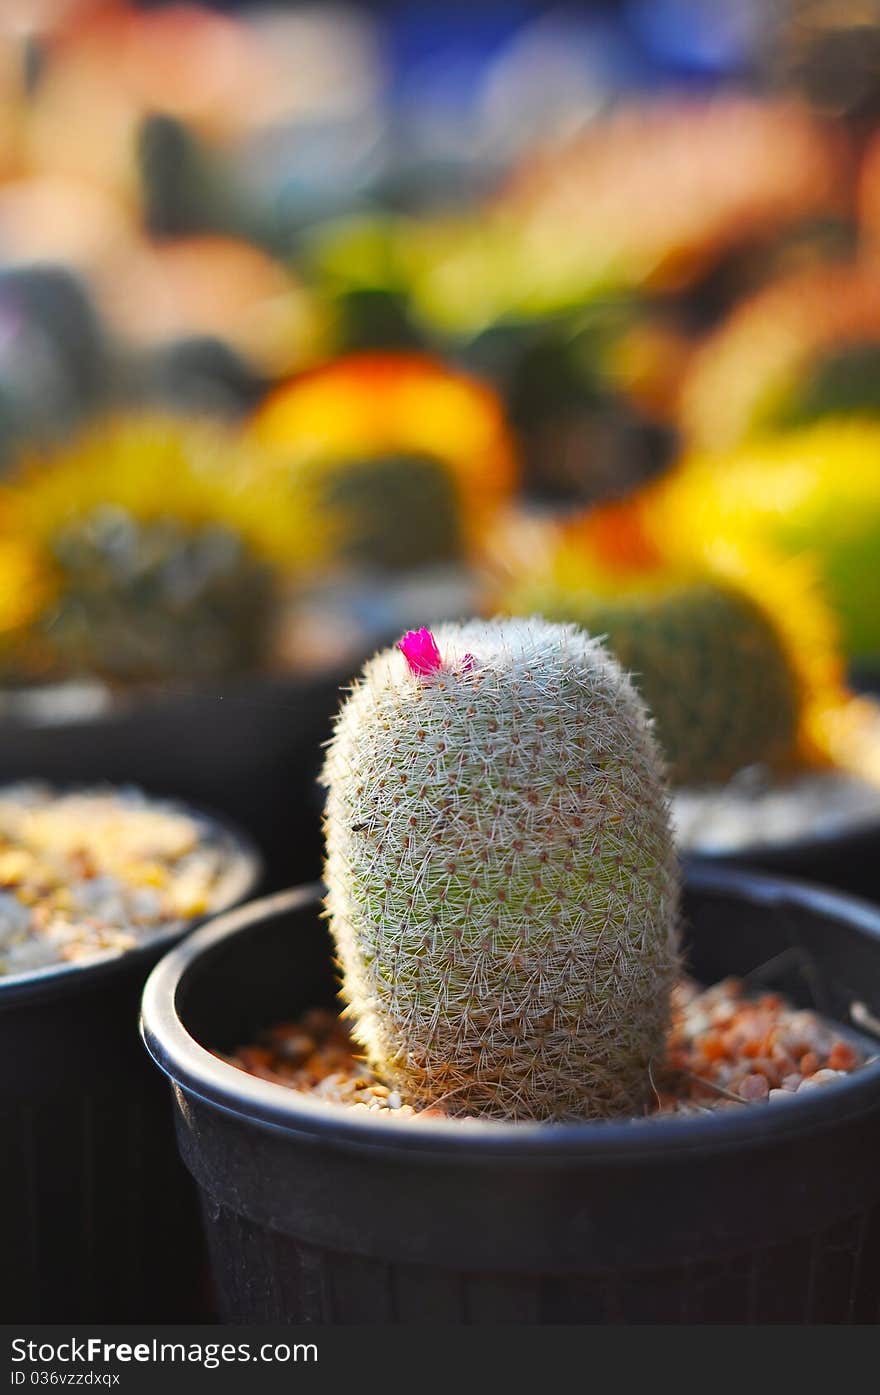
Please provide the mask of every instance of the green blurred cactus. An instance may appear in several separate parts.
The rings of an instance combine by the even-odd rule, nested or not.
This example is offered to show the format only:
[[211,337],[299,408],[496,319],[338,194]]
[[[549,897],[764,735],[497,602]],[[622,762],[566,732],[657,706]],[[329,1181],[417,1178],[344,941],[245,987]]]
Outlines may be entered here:
[[271,569],[250,554],[232,530],[214,525],[192,531],[173,519],[141,521],[118,509],[104,508],[64,529],[53,541],[52,552],[59,579],[58,595],[43,617],[41,626],[56,661],[66,673],[82,670],[125,682],[158,680],[173,676],[183,679],[216,677],[259,667],[269,652],[277,592]]
[[559,524],[512,528],[497,557],[504,571],[495,604],[512,615],[540,614],[550,621],[575,623],[602,639],[634,681],[656,723],[656,732],[676,785],[699,786],[724,783],[747,765],[763,764],[782,769],[820,758],[811,735],[815,713],[844,696],[843,669],[836,623],[809,558],[784,558],[765,548],[680,528],[665,514],[658,519],[653,495],[648,492]]
[[319,510],[333,520],[343,557],[356,563],[392,572],[460,559],[464,551],[459,493],[448,465],[432,456],[383,455],[363,460],[332,461],[313,475],[312,487],[320,493]]
[[702,785],[725,781],[748,764],[784,761],[797,747],[800,713],[799,684],[779,636],[770,620],[749,597],[707,579],[656,591],[649,589],[616,595],[566,594],[548,585],[527,586],[516,596],[516,610],[558,621],[575,621],[594,635],[602,636],[624,669],[631,674],[655,720],[657,735],[677,785]]
[[770,411],[761,423],[763,427],[778,429],[794,429],[829,416],[870,418],[880,416],[880,343],[870,342],[842,346],[809,364],[803,374],[791,387],[788,395]]

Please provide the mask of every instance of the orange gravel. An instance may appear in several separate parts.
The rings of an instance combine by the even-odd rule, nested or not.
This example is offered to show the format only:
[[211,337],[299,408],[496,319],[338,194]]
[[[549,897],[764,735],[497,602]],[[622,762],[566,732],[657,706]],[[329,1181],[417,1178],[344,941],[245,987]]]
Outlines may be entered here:
[[[800,1091],[825,1086],[865,1064],[866,1055],[841,1035],[837,1026],[811,1011],[794,1008],[777,994],[748,995],[741,981],[730,978],[704,991],[687,979],[675,988],[672,1021],[665,1061],[654,1069],[655,1096],[651,1113],[656,1115],[687,1114],[784,1102]],[[401,1117],[447,1115],[441,1104],[417,1111],[381,1080],[358,1055],[345,1021],[332,1011],[315,1007],[296,1020],[269,1027],[254,1044],[242,1047],[224,1059],[253,1075],[318,1098],[361,1110],[381,1111]]]

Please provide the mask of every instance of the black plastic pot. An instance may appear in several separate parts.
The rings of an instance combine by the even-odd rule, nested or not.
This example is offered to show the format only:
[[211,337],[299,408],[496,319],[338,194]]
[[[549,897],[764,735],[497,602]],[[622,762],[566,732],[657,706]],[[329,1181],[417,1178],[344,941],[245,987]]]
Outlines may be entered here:
[[321,868],[320,797],[317,781],[325,741],[339,703],[339,686],[348,676],[348,670],[311,678],[279,675],[244,679],[186,690],[167,689],[122,697],[93,712],[85,699],[68,714],[56,705],[46,716],[46,699],[37,693],[24,695],[0,717],[0,784],[22,779],[44,778],[58,784],[132,783],[152,794],[211,809],[249,831],[265,860],[266,890],[316,878]]
[[[167,949],[192,927],[192,922],[165,931],[146,944],[114,958],[0,978],[0,1194],[5,1198],[0,1256],[0,1313],[4,1322],[123,1322],[195,1319],[206,1311],[204,1257],[192,1185],[177,1155],[165,1091],[144,1058],[137,1034],[138,1003],[146,976]],[[237,904],[252,891],[260,876],[260,858],[244,835],[206,819],[228,844],[231,861],[218,902],[221,909]]]
[[848,828],[823,835],[813,834],[790,840],[750,845],[728,852],[691,854],[688,860],[695,864],[706,863],[807,880],[880,903],[880,818],[861,821]]
[[[383,1118],[310,1099],[247,1075],[209,1053],[251,1040],[260,1027],[335,998],[331,951],[314,887],[270,898],[218,919],[169,955],[153,972],[144,993],[142,1029],[149,1052],[174,1085],[180,1148],[199,1188],[222,1312],[231,1322],[833,1322],[877,1320],[880,1294],[880,1064],[795,1100],[704,1116],[558,1126]],[[880,911],[831,893],[754,875],[704,867],[691,873],[686,900],[691,970],[706,983],[731,973],[754,975],[847,1024],[854,999],[880,1012]]]

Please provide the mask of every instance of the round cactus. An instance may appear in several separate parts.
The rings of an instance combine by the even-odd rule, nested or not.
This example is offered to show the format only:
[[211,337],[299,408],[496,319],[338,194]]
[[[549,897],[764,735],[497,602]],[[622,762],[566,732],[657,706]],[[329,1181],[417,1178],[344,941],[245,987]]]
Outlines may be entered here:
[[422,630],[371,660],[342,708],[325,764],[328,906],[355,1036],[379,1074],[423,1107],[441,1100],[453,1113],[536,1119],[602,1117],[642,1111],[651,1093],[650,1064],[663,1052],[671,988],[677,972],[677,876],[662,763],[642,703],[622,671],[600,644],[573,626],[511,619]]
[[245,448],[234,434],[196,419],[137,413],[95,424],[63,449],[22,462],[0,490],[0,575],[10,539],[28,547],[29,570],[13,569],[10,582],[22,590],[14,609],[23,612],[14,644],[7,644],[5,670],[26,679],[93,673],[118,683],[216,677],[270,663],[285,586],[320,553],[321,542],[313,521],[303,522],[281,481],[252,448]]
[[810,565],[802,559],[781,559],[762,550],[719,543],[663,556],[651,553],[651,538],[637,538],[638,516],[625,504],[602,509],[564,528],[530,536],[528,554],[499,599],[504,609],[512,614],[540,614],[552,621],[573,622],[600,636],[636,684],[655,721],[657,736],[676,784],[698,786],[725,782],[747,765],[787,766],[819,754],[810,748],[811,714],[841,695],[842,671],[833,619],[818,592]]
[[[486,530],[508,501],[515,483],[515,463],[500,401],[487,386],[424,355],[355,352],[278,387],[258,412],[251,425],[251,437],[274,460],[304,512],[335,540],[337,559],[403,569],[456,558],[480,547]],[[401,529],[399,519],[411,520]]]
[[70,525],[54,539],[52,554],[58,580],[57,594],[44,619],[45,640],[63,672],[89,671],[122,681],[217,677],[258,668],[269,656],[279,597],[275,576],[267,563],[249,552],[240,536],[226,526],[185,527],[176,519],[140,521],[110,506]]
[[[464,553],[461,503],[455,483],[446,464],[432,455],[388,455],[330,463],[314,474],[313,487],[319,513],[333,518],[340,541],[340,556],[357,564],[391,571],[455,561]],[[401,519],[407,519],[407,527],[401,527]]]
[[537,587],[526,592],[522,605],[551,619],[574,619],[601,636],[624,668],[633,674],[657,725],[657,733],[677,783],[684,785],[723,782],[749,763],[783,760],[796,746],[799,716],[799,697],[796,677],[771,622],[747,596],[711,581],[682,583],[660,591],[646,591],[625,597],[567,596]]

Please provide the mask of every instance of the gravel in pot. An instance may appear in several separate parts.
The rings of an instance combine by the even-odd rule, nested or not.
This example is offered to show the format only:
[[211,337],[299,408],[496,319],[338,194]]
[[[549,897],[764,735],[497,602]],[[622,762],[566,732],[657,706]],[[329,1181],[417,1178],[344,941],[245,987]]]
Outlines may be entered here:
[[[728,978],[706,989],[685,978],[673,989],[672,1018],[665,1054],[653,1069],[654,1096],[648,1103],[646,1118],[709,1112],[760,1102],[788,1103],[793,1094],[827,1085],[868,1063],[876,1053],[843,1036],[817,1013],[795,1008],[777,993],[750,994],[743,980]],[[455,1117],[442,1097],[417,1111],[396,1089],[390,1088],[362,1057],[345,1018],[327,1009],[311,1008],[292,1021],[279,1023],[261,1032],[256,1042],[245,1044],[224,1059],[252,1075],[303,1093],[361,1110],[384,1111],[398,1121],[414,1117]]]
[[260,859],[246,836],[217,819],[177,804],[150,801],[133,789],[53,793],[47,786],[32,784],[0,790],[0,1055],[0,1177],[10,1204],[5,1224],[0,1303],[8,1321],[135,1321],[184,1319],[202,1312],[203,1263],[190,1184],[175,1155],[166,1099],[143,1061],[136,1034],[137,1003],[145,978],[162,953],[209,913],[235,905],[252,891],[260,878]]

